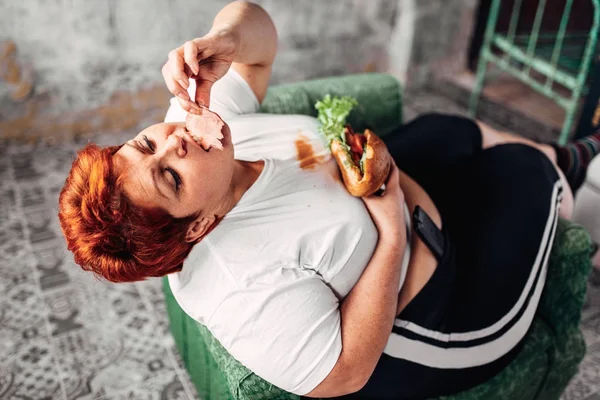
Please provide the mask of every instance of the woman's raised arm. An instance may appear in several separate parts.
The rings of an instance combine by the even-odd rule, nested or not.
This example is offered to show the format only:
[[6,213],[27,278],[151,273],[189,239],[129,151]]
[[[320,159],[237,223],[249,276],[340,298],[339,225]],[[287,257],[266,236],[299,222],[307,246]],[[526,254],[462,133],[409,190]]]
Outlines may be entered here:
[[247,1],[236,1],[223,8],[215,18],[212,30],[231,30],[237,38],[237,52],[232,65],[235,70],[247,81],[260,102],[264,99],[270,79],[272,65],[276,54],[277,44],[277,33],[274,23],[266,11],[258,5]]
[[[189,112],[198,110],[197,104],[209,105],[211,88],[216,81],[225,75],[231,66],[246,80],[261,103],[265,95],[270,77],[272,64],[276,53],[277,35],[273,22],[265,10],[258,5],[244,1],[236,1],[227,5],[218,13],[208,34],[200,38],[190,40],[169,53],[169,58],[161,70],[168,88],[178,99],[183,109]],[[196,95],[195,99],[190,99],[187,90],[189,86],[189,78],[195,79],[197,83]]]

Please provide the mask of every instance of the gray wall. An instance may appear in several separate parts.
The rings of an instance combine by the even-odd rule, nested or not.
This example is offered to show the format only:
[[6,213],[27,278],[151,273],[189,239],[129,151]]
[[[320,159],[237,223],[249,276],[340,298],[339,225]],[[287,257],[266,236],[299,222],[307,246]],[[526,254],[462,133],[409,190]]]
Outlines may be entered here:
[[[102,109],[95,118],[113,119],[112,123],[80,124],[75,133],[111,126],[118,129],[118,110],[106,110],[119,103],[125,110],[134,109],[138,119],[145,115],[141,107],[159,108],[166,96],[159,71],[169,50],[192,38],[203,35],[209,30],[214,16],[228,1],[215,0],[4,0],[0,4],[0,48],[0,129],[12,130],[12,136],[26,135],[43,128],[31,121],[52,118],[42,126],[56,125],[58,115],[69,126],[78,122],[78,111]],[[342,0],[334,1],[312,0],[257,0],[274,18],[279,34],[279,48],[271,83],[298,81],[310,78],[366,71],[388,71],[416,86],[427,80],[431,71],[429,66],[444,60],[457,58],[456,39],[465,29],[461,20],[473,7],[474,0]],[[6,48],[7,40],[13,41],[17,45],[7,68],[7,60],[2,58],[2,42]],[[124,101],[129,104],[124,107],[118,101]],[[152,114],[150,121],[159,118]],[[6,125],[7,121],[18,122]]]

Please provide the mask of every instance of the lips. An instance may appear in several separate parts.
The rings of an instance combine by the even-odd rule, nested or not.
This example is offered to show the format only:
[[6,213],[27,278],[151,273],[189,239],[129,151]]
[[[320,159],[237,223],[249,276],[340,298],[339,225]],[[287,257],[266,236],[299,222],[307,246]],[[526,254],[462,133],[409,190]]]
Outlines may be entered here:
[[202,150],[207,151],[211,149],[211,147],[215,147],[219,149],[219,150],[223,150],[223,148],[220,141],[218,146],[207,144],[206,142],[199,138],[191,132],[190,131],[186,129],[186,131],[185,131],[192,141],[202,148]]

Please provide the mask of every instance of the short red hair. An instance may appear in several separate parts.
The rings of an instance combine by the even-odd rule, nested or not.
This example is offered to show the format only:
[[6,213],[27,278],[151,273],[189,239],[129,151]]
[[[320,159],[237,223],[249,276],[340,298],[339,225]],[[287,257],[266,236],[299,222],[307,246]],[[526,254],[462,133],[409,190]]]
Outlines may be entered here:
[[175,218],[163,209],[145,209],[132,204],[124,195],[121,181],[114,171],[113,156],[121,146],[101,148],[94,144],[89,144],[79,152],[73,164],[59,198],[59,220],[69,250],[74,253],[75,262],[85,270],[91,271],[113,282],[129,282],[143,280],[148,277],[159,277],[179,270],[194,244],[185,242],[185,236],[189,225],[197,216]]

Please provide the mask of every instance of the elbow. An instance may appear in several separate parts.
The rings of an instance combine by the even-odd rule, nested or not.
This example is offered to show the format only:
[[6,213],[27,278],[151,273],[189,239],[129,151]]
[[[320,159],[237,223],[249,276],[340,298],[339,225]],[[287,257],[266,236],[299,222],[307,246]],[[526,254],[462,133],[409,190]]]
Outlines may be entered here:
[[373,372],[373,369],[369,370],[369,368],[361,367],[352,372],[348,377],[344,395],[355,393],[361,390],[366,385],[370,378]]
[[234,7],[239,7],[242,11],[242,15],[246,17],[249,16],[253,16],[259,14],[263,16],[271,17],[269,15],[266,11],[262,6],[254,2],[245,0],[236,0],[228,5]]
[[347,373],[344,377],[338,376],[334,383],[329,376],[322,383],[317,386],[310,392],[303,395],[303,397],[312,398],[325,398],[349,395],[357,392],[365,386],[369,378],[364,371],[357,371],[349,373]]
[[240,7],[259,7],[261,6],[256,3],[251,1],[245,0],[235,0],[237,1],[233,1],[228,5],[230,6],[234,5]]
[[367,383],[369,378],[364,372],[358,374],[357,375],[350,383],[348,389],[347,387],[348,392],[345,394],[349,394],[357,392],[363,388]]
[[264,65],[269,65],[273,64],[277,52],[278,36],[278,32],[275,24],[269,13],[260,5],[253,3],[249,3],[249,7],[253,8],[255,13],[259,16],[262,33],[262,41],[261,45],[265,48],[265,52],[267,55],[266,60],[261,63]]
[[339,397],[349,395],[357,392],[365,386],[366,381],[362,382],[348,382],[343,385],[340,385],[334,388],[323,389],[318,386],[310,392],[302,396],[304,397],[311,398],[324,398]]

